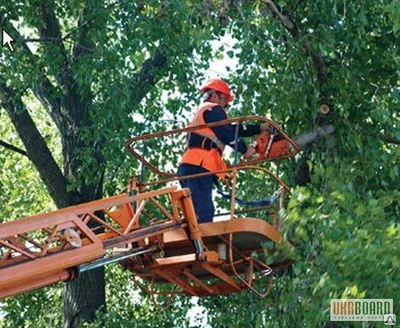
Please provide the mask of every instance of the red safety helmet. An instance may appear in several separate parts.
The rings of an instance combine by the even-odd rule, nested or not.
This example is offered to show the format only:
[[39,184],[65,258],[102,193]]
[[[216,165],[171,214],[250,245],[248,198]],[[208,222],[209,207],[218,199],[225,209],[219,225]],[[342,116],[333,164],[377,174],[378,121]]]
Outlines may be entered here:
[[218,91],[227,96],[227,100],[228,102],[232,102],[234,98],[233,97],[231,93],[231,91],[229,87],[223,80],[219,79],[211,79],[201,86],[200,90],[203,94],[204,93],[209,90],[214,90]]

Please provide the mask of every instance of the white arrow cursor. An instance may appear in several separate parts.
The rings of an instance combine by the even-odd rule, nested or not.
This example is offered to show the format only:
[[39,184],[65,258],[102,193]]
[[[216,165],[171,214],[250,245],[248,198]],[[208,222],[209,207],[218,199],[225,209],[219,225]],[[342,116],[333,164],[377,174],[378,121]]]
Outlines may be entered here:
[[12,46],[11,42],[15,41],[14,40],[7,32],[3,30],[2,33],[2,46],[8,46],[10,50],[10,51],[14,51],[13,47]]

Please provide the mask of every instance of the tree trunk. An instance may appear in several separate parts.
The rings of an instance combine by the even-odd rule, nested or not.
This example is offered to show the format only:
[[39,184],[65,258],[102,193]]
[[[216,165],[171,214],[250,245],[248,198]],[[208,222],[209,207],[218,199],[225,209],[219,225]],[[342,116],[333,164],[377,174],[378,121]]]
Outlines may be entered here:
[[[77,327],[83,322],[90,322],[96,319],[96,311],[100,309],[105,309],[106,302],[105,297],[105,288],[104,267],[79,274],[79,277],[72,281],[67,283],[64,289],[64,328],[70,328]],[[73,177],[75,173],[82,164],[82,159],[77,156],[73,156],[76,152],[77,148],[83,149],[88,147],[93,150],[92,156],[97,160],[90,169],[91,172],[97,172],[97,176],[85,176],[86,183],[79,186],[80,198],[77,203],[83,203],[102,198],[103,194],[102,186],[103,182],[104,161],[98,147],[91,145],[85,146],[75,135],[68,138],[73,141],[76,140],[75,147],[65,147],[64,149],[70,152],[64,152],[66,165],[64,166],[66,176]],[[96,227],[97,223],[89,224],[90,228]],[[100,216],[101,218],[101,213],[94,213]],[[66,160],[71,157],[74,160]]]
[[64,289],[64,328],[68,328],[77,327],[81,321],[93,321],[96,317],[96,312],[99,308],[103,310],[102,306],[105,305],[105,289],[104,268],[99,268],[81,274],[78,279],[67,283]]

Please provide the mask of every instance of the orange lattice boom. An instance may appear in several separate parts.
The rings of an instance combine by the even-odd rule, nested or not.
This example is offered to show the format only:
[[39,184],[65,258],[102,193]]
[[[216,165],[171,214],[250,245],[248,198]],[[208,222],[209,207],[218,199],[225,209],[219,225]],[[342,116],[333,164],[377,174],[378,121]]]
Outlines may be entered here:
[[[75,279],[80,273],[109,263],[118,262],[133,273],[135,283],[152,293],[156,293],[154,286],[175,285],[181,293],[193,296],[205,296],[234,293],[246,289],[250,289],[262,296],[267,294],[271,286],[273,270],[291,264],[284,258],[266,265],[263,260],[281,239],[275,205],[269,205],[262,207],[271,214],[272,223],[256,218],[238,218],[253,209],[235,210],[236,181],[238,171],[259,170],[279,186],[279,208],[283,207],[285,195],[289,190],[282,180],[265,168],[254,166],[259,160],[227,168],[227,172],[233,176],[230,209],[227,213],[228,220],[198,225],[189,190],[171,186],[154,190],[149,188],[177,179],[170,175],[164,180],[140,183],[134,180],[128,193],[1,224],[0,229],[0,299],[22,293],[59,282]],[[298,150],[296,145],[285,133],[281,133],[291,146],[288,154],[282,157],[292,157]],[[127,144],[131,152],[148,167],[153,168],[133,148],[131,139]],[[266,277],[267,284],[261,289],[255,288],[258,277]],[[137,138],[132,141],[160,137],[160,133]],[[266,252],[264,246],[267,241],[272,245]],[[177,134],[183,131],[173,130]]]

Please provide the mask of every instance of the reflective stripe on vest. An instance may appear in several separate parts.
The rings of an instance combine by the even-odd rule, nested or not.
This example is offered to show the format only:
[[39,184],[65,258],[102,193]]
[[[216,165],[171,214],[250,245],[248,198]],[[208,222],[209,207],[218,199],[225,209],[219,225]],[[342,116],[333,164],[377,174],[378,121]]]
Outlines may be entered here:
[[[215,171],[226,170],[227,167],[217,149],[187,148],[182,158],[181,163],[184,164],[190,164],[200,166],[210,171]],[[209,110],[216,106],[221,106],[215,103],[206,102],[200,105],[193,119],[187,127],[192,127],[201,125],[206,124],[204,117],[205,110]],[[215,143],[222,152],[225,146],[217,137],[213,130],[208,127],[204,127],[199,129],[193,131],[193,132],[211,140]],[[218,174],[219,178],[224,178],[226,176],[226,172],[222,174]]]

